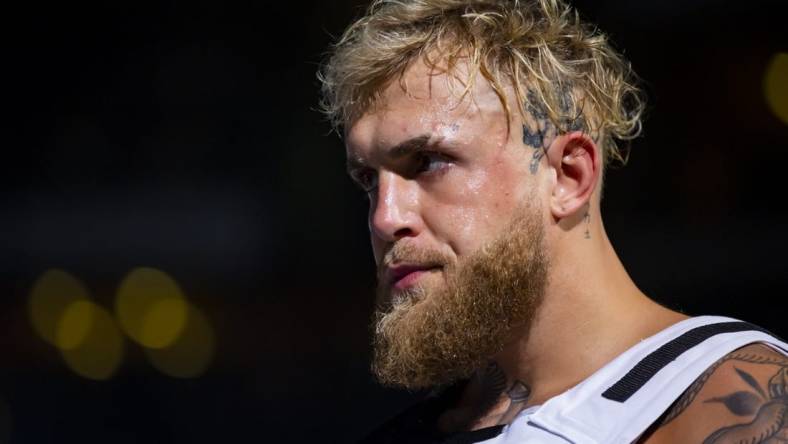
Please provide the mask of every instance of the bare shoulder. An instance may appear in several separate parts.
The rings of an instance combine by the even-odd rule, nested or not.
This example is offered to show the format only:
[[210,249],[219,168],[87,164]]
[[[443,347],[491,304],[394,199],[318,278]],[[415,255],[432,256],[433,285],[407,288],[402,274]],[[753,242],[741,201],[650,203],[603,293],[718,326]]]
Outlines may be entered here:
[[685,443],[706,444],[751,443],[788,444],[788,357],[764,345],[752,344],[732,352],[713,365],[695,381],[652,428],[648,435],[640,442],[649,444],[672,443],[678,444]]

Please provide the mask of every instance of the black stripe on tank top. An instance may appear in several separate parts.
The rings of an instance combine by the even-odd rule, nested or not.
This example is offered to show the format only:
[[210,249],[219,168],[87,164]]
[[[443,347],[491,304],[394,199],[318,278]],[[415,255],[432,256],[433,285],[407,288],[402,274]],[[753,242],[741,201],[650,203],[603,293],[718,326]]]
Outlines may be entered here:
[[692,329],[664,344],[637,363],[629,372],[601,394],[604,398],[623,403],[633,395],[653,377],[660,370],[679,357],[683,353],[710,338],[719,334],[747,331],[758,331],[773,335],[763,328],[744,322],[738,321],[734,322],[725,322],[706,325]]

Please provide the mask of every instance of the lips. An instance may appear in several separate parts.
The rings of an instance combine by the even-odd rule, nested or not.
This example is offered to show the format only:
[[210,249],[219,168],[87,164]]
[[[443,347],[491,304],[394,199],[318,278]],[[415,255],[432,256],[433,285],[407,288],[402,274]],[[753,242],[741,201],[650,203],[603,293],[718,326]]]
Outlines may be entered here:
[[421,276],[431,271],[439,269],[441,267],[434,265],[416,265],[409,264],[390,267],[387,271],[387,283],[396,289],[401,290],[413,286]]

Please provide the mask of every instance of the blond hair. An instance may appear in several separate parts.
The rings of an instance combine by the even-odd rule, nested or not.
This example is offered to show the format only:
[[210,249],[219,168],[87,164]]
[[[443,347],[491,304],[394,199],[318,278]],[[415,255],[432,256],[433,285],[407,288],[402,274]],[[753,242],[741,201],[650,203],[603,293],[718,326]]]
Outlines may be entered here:
[[348,126],[374,106],[384,88],[392,81],[399,79],[413,62],[420,59],[431,68],[437,68],[439,63],[451,73],[460,61],[468,64],[468,76],[463,94],[468,92],[479,74],[488,81],[500,99],[507,116],[511,117],[512,105],[507,101],[506,86],[513,87],[520,113],[541,109],[561,133],[577,128],[577,122],[602,145],[604,159],[626,160],[615,140],[630,140],[640,134],[644,100],[637,79],[628,62],[612,48],[606,36],[590,25],[581,21],[577,12],[560,0],[374,0],[362,18],[350,25],[335,45],[318,73],[322,86],[321,108],[337,130]]

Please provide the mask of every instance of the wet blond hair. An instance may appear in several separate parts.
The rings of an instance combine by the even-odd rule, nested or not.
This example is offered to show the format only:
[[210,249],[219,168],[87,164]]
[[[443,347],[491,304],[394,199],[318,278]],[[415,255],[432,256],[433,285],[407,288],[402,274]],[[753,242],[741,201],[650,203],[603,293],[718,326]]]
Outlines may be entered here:
[[591,25],[582,21],[575,10],[560,0],[374,0],[365,15],[349,26],[333,47],[318,73],[322,86],[321,108],[337,130],[349,127],[358,118],[373,107],[387,85],[398,78],[404,89],[403,74],[412,63],[420,59],[430,68],[454,72],[458,62],[467,63],[468,73],[463,94],[467,94],[480,74],[493,87],[510,119],[513,106],[507,101],[506,87],[512,87],[518,102],[515,110],[533,115],[537,109],[553,123],[561,134],[581,127],[602,145],[604,159],[626,161],[616,140],[632,140],[640,134],[644,100],[630,65],[609,43],[607,37]]

